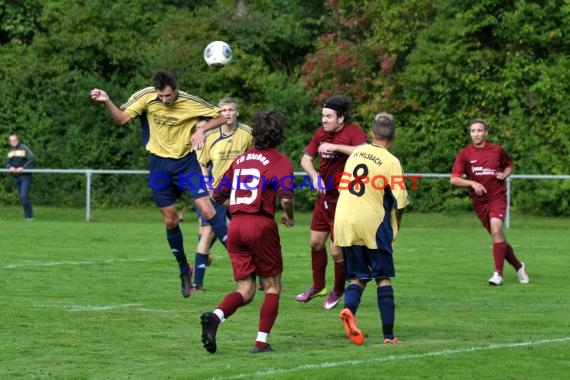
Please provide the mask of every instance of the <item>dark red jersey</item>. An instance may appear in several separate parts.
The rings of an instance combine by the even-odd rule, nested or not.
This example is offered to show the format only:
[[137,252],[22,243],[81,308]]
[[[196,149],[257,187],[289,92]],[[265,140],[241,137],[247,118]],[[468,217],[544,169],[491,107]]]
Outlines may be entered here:
[[295,185],[292,163],[288,157],[275,149],[260,150],[252,148],[234,160],[223,178],[214,193],[214,197],[218,202],[230,198],[230,205],[229,210],[232,215],[241,214],[255,214],[264,215],[273,219],[275,215],[277,194],[284,199],[292,198]]
[[367,141],[366,135],[358,125],[352,124],[348,124],[338,131],[333,133],[325,131],[322,126],[316,131],[311,140],[304,150],[304,154],[308,155],[315,158],[319,156],[319,173],[324,183],[321,185],[326,186],[327,190],[325,197],[326,200],[335,202],[339,196],[337,174],[342,173],[348,156],[339,152],[325,153],[319,154],[318,149],[321,144],[326,143],[353,146],[361,145]]
[[480,203],[506,196],[506,184],[504,180],[497,179],[496,175],[508,167],[512,167],[512,161],[506,152],[501,146],[486,141],[483,147],[478,148],[471,144],[462,149],[456,158],[451,175],[453,177],[461,177],[465,175],[467,179],[475,181],[483,185],[488,192],[478,196],[470,187],[470,193],[474,203]]

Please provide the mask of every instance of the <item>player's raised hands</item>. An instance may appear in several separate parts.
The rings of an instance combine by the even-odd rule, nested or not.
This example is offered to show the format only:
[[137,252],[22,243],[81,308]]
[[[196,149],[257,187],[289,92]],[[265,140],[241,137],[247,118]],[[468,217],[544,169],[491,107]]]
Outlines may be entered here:
[[105,91],[100,89],[95,88],[91,90],[90,96],[93,101],[101,102],[105,102],[109,100],[109,96],[108,95]]

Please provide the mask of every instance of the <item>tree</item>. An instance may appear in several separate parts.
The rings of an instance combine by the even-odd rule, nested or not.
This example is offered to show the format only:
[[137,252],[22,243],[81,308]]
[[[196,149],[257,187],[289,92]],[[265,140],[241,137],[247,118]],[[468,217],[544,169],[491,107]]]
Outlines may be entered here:
[[[398,80],[403,86],[402,100],[405,104],[403,119],[405,126],[400,132],[398,148],[405,157],[415,157],[409,160],[408,171],[449,172],[453,159],[459,148],[468,143],[466,128],[470,118],[485,118],[491,126],[491,138],[503,144],[513,157],[518,173],[562,173],[569,165],[568,125],[570,121],[570,111],[560,107],[560,101],[570,93],[569,74],[568,57],[570,39],[566,38],[569,26],[568,7],[562,0],[541,2],[527,1],[508,2],[488,0],[474,4],[470,2],[442,1],[436,18],[432,24],[419,34],[416,46]],[[524,210],[530,203],[514,199],[515,206]],[[440,188],[443,198],[456,193],[451,189]],[[557,186],[560,197],[569,193],[560,182]],[[551,205],[550,212],[558,213],[560,205]],[[438,202],[425,202],[436,208]]]

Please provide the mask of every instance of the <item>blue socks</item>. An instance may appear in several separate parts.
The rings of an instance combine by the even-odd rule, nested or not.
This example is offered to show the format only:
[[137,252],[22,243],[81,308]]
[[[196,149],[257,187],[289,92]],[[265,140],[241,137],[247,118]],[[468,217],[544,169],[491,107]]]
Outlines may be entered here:
[[385,339],[390,339],[394,338],[393,327],[394,329],[395,315],[395,304],[394,299],[393,288],[390,284],[389,286],[381,286],[377,288],[377,296],[378,306],[382,323],[383,334]]
[[211,219],[207,221],[215,232],[216,236],[221,243],[227,248],[226,242],[228,230],[225,217],[225,214],[220,213],[216,213],[216,215]]
[[[395,307],[393,287],[390,285],[388,286],[383,286],[377,287],[377,300],[382,326],[383,334],[385,339],[393,339],[394,337]],[[351,284],[345,289],[344,300],[344,307],[347,308],[355,315],[359,306],[363,290],[359,285]]]
[[208,255],[204,255],[200,253],[196,252],[195,256],[194,279],[194,285],[199,287],[203,287],[203,282],[205,275],[206,269],[208,262]]
[[357,310],[359,306],[361,298],[363,292],[363,288],[355,284],[351,284],[346,287],[344,297],[344,307],[349,309],[353,315],[356,315]]
[[180,267],[180,273],[184,274],[188,273],[188,263],[187,258],[184,252],[183,243],[183,238],[182,233],[178,225],[173,229],[167,229],[166,232],[168,242],[172,252],[176,259],[176,260]]

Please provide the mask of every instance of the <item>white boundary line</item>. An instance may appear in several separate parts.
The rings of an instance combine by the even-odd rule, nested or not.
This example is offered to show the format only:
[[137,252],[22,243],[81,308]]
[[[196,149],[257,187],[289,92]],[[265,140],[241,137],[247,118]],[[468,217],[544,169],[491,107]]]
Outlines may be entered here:
[[109,259],[105,260],[95,261],[90,260],[80,261],[52,261],[44,262],[30,261],[13,264],[8,264],[3,267],[7,269],[11,269],[28,266],[32,263],[34,267],[41,266],[48,266],[71,265],[96,265],[113,263],[132,262],[146,262],[151,260],[149,259]]
[[216,377],[211,379],[216,380],[223,380],[240,379],[259,378],[271,375],[284,374],[311,369],[318,369],[331,368],[343,366],[350,366],[374,363],[379,363],[393,361],[423,359],[421,358],[443,356],[506,348],[514,348],[539,345],[548,344],[553,344],[570,342],[570,337],[563,337],[561,338],[531,341],[517,343],[495,344],[491,344],[487,346],[472,347],[463,349],[453,349],[431,352],[420,354],[390,355],[379,358],[375,358],[364,360],[350,360],[335,362],[328,362],[313,364],[308,364],[286,369],[281,368],[269,368],[263,371],[259,371],[252,373],[226,377]]
[[52,304],[37,304],[33,307],[50,308],[58,308],[67,310],[73,312],[93,312],[108,311],[128,309],[135,310],[142,312],[151,312],[164,313],[171,312],[170,310],[147,308],[149,307],[143,307],[143,304],[128,304],[106,305],[101,306],[87,305],[74,305]]

